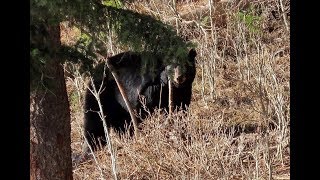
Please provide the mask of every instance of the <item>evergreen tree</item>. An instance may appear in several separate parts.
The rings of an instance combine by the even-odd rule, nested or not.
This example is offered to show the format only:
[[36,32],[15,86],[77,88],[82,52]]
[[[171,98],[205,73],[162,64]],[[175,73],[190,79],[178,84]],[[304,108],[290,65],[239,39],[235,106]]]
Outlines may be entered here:
[[[116,0],[105,0],[101,2],[96,0],[30,0],[30,74],[31,78],[30,87],[31,91],[30,98],[30,120],[31,130],[30,143],[31,147],[30,158],[30,173],[31,179],[72,179],[70,124],[70,112],[65,83],[62,64],[67,60],[80,63],[84,71],[90,71],[93,63],[97,58],[96,53],[109,52],[103,45],[107,41],[108,33],[111,30],[116,33],[118,42],[127,46],[134,50],[142,53],[147,52],[151,52],[157,55],[164,57],[164,63],[178,63],[182,60],[186,60],[188,49],[192,44],[185,43],[175,32],[173,28],[150,16],[137,13],[123,8],[124,1]],[[60,28],[59,24],[64,21],[68,21],[77,27],[89,37],[89,43],[84,45],[80,42],[71,47],[62,46],[60,42]]]

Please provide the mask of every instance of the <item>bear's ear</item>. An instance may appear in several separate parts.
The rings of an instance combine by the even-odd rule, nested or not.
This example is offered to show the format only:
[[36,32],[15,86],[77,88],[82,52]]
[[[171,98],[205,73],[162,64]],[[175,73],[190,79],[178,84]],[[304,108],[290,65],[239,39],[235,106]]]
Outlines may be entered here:
[[190,60],[194,60],[197,55],[196,51],[194,50],[196,49],[192,49],[190,50],[188,55]]
[[189,60],[187,61],[194,63],[196,62],[196,58],[194,58],[198,55],[197,54],[196,50],[192,49],[191,48],[188,55],[189,59],[188,57]]

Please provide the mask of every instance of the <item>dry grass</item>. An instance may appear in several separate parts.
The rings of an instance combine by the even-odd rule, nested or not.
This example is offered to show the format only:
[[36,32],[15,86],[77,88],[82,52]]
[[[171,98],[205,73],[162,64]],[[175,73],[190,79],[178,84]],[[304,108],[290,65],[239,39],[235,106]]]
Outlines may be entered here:
[[[175,5],[169,0],[149,1],[141,0],[126,6],[140,12],[150,14],[176,27],[179,34],[187,39],[197,43],[197,75],[193,85],[193,95],[191,105],[187,113],[178,112],[169,117],[159,111],[144,121],[141,135],[136,139],[129,138],[126,134],[120,137],[111,130],[110,135],[116,160],[117,174],[117,179],[290,179],[290,83],[290,35],[288,31],[290,17],[289,0],[273,1],[262,0],[254,1],[232,1],[202,0],[194,1],[190,0],[178,1]],[[84,87],[77,74],[74,79],[68,78],[68,90],[71,107],[72,125],[72,149],[74,154],[80,154],[83,141],[82,133],[83,111],[82,111]],[[74,167],[74,179],[114,179],[109,151],[107,147],[103,150],[96,152],[97,162],[90,160]],[[241,125],[247,127],[242,133],[238,130]],[[273,123],[272,129],[268,126]]]

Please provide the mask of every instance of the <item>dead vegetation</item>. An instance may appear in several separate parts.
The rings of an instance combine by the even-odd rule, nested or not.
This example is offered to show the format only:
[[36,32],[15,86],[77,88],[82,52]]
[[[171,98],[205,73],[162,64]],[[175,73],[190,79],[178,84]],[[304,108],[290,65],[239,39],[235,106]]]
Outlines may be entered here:
[[[290,179],[290,48],[290,23],[290,0],[259,0],[255,1],[237,0],[185,0],[177,1],[167,0],[151,1],[139,0],[125,6],[139,12],[149,14],[167,23],[172,24],[180,35],[197,44],[197,75],[193,85],[193,95],[191,105],[188,112],[178,112],[169,117],[159,110],[143,122],[141,134],[136,139],[130,138],[125,134],[120,137],[111,130],[110,134],[117,168],[116,173],[118,179]],[[71,107],[72,125],[72,145],[73,155],[81,152],[83,140],[82,134],[84,85],[79,75],[73,70],[73,78],[68,78],[67,85]],[[74,167],[74,179],[114,179],[109,150],[106,146],[104,150],[96,152],[97,161],[90,160]],[[73,36],[79,32],[71,31],[63,34],[65,43],[73,43],[66,35]]]

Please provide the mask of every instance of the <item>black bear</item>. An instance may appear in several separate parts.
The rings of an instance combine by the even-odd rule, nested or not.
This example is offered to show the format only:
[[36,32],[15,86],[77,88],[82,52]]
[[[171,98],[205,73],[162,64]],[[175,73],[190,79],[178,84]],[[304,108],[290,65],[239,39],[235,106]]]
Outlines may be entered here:
[[[144,106],[152,113],[155,108],[161,108],[168,111],[169,107],[168,103],[169,91],[169,79],[171,79],[173,92],[173,105],[184,109],[190,104],[192,92],[192,84],[196,74],[195,63],[195,58],[197,54],[195,50],[191,49],[188,55],[188,61],[178,64],[171,64],[164,67],[161,57],[155,57],[151,55],[144,55],[132,52],[125,52],[108,58],[109,63],[118,76],[119,80],[122,84],[124,90],[133,109],[139,116],[138,120],[140,123],[147,114],[143,107],[140,96],[144,98]],[[107,127],[112,127],[119,132],[124,132],[126,125],[130,125],[131,119],[127,107],[119,90],[115,80],[108,70],[106,70],[104,78],[101,78],[103,73],[103,66],[97,66],[94,77],[94,84],[97,90],[102,85],[102,92],[100,95],[100,100],[106,120]],[[103,124],[99,114],[99,106],[96,99],[88,89],[85,94],[84,117],[84,134],[90,146],[95,150],[98,148],[97,144],[105,145],[105,138]],[[84,143],[84,151],[89,151],[87,143]],[[91,83],[89,83],[89,87],[92,88]]]

